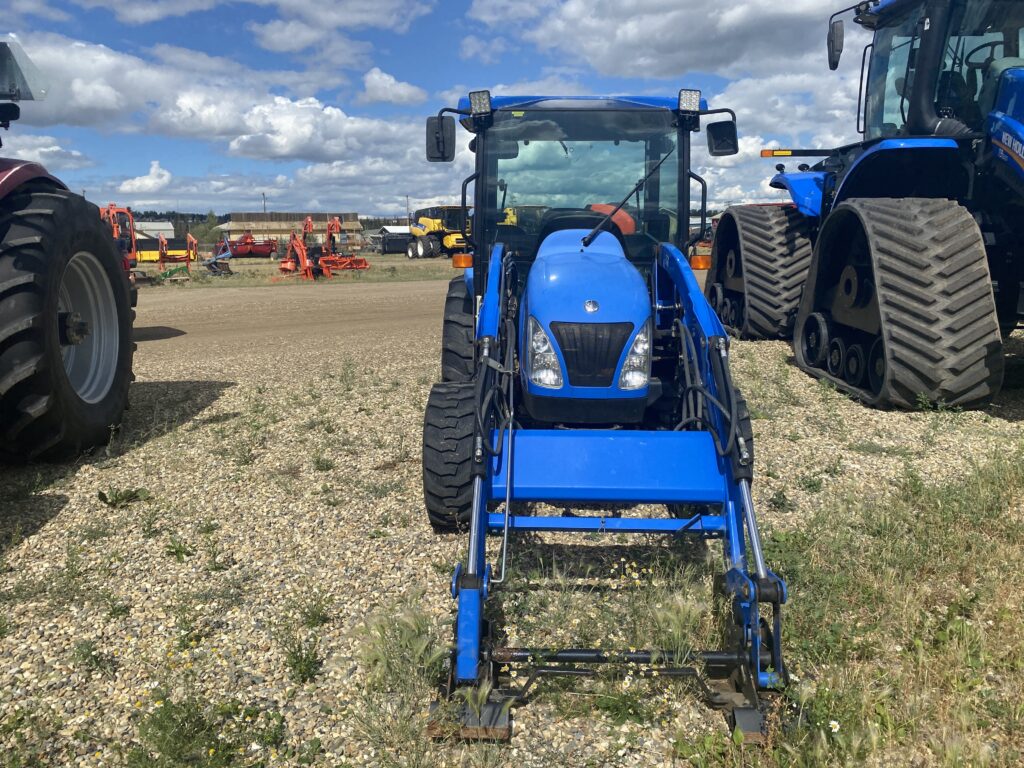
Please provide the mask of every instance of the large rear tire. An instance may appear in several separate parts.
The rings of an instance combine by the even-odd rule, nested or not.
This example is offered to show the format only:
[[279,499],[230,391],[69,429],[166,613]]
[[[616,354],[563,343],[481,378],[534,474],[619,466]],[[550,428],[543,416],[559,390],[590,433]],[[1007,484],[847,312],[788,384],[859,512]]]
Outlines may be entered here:
[[463,529],[469,525],[472,511],[472,462],[475,427],[475,385],[471,382],[458,383],[438,383],[432,387],[425,412],[423,439],[423,479],[424,497],[428,520],[436,532],[449,532]]
[[441,379],[445,382],[469,382],[474,376],[474,320],[473,301],[463,277],[459,276],[450,281],[445,303],[442,333],[441,368]]
[[821,313],[830,319],[829,336],[865,350],[863,371],[836,375],[808,361],[801,344],[794,345],[798,366],[815,376],[828,379],[839,388],[873,406],[913,409],[923,401],[961,407],[976,406],[991,400],[1001,389],[1004,365],[999,325],[983,236],[970,212],[951,199],[852,199],[837,205],[822,226],[797,321],[796,338],[801,338],[811,313]]
[[[728,208],[718,224],[712,250],[712,262],[705,285],[705,293],[709,300],[717,299],[718,307],[713,306],[730,330],[746,338],[791,338],[796,313],[812,255],[808,219],[792,205],[745,205]],[[734,310],[731,323],[720,311],[725,299]]]
[[0,461],[19,462],[30,460],[60,461],[108,441],[114,428],[121,422],[132,374],[132,314],[128,280],[108,229],[102,224],[97,207],[77,195],[50,185],[31,182],[0,201]]

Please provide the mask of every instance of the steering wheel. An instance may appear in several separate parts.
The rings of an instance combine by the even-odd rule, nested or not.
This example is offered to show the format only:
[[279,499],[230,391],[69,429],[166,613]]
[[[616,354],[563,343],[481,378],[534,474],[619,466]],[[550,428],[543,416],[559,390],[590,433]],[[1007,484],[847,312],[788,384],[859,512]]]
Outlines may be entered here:
[[[995,50],[997,46],[1004,46],[1004,41],[1000,40],[995,40],[983,43],[970,51],[965,55],[963,60],[965,65],[970,69],[985,70],[996,57]],[[990,55],[980,62],[970,61],[977,52],[990,48]]]

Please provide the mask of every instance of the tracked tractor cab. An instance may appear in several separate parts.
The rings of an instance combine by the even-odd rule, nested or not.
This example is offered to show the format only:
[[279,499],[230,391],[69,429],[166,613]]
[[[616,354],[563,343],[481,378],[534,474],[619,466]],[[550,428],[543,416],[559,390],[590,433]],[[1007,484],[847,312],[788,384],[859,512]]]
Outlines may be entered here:
[[[424,421],[423,471],[425,504],[429,521],[439,531],[469,531],[468,555],[452,577],[452,595],[458,602],[455,639],[443,696],[476,691],[466,699],[487,703],[460,709],[462,736],[506,739],[511,733],[509,706],[525,702],[531,687],[507,688],[509,668],[524,667],[523,677],[592,675],[598,665],[629,661],[655,675],[692,676],[719,681],[703,689],[747,738],[759,738],[763,724],[758,693],[785,684],[779,637],[785,585],[764,563],[749,487],[752,476],[752,436],[748,411],[729,374],[728,338],[704,298],[684,254],[706,227],[706,183],[690,168],[691,140],[703,130],[713,157],[738,151],[735,118],[729,110],[710,110],[697,92],[684,90],[677,97],[500,97],[479,91],[427,121],[427,159],[450,162],[456,150],[454,113],[470,133],[476,171],[462,183],[463,232],[472,256],[456,256],[452,265],[467,269],[448,286],[442,337],[442,381],[431,389]],[[511,577],[512,543],[519,532],[652,533],[723,540],[725,572],[717,587],[733,609],[728,649],[680,654],[663,648],[614,653],[601,648],[538,649],[503,646],[485,606],[488,595]],[[689,219],[692,186],[700,189],[701,229],[691,238],[671,222]],[[501,534],[494,570],[487,562],[486,534]],[[613,517],[594,509],[610,506],[638,511]],[[522,514],[523,502],[539,504],[538,514]],[[573,508],[576,513],[543,514],[544,508]]]

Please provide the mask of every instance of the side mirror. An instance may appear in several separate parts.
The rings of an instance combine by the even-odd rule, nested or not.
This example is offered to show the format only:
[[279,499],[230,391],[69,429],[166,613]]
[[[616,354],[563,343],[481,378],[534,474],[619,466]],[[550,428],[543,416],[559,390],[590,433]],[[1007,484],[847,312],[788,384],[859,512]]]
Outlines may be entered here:
[[455,137],[455,119],[449,115],[428,117],[426,124],[426,159],[430,162],[450,162],[454,159],[456,142]]
[[730,120],[709,123],[706,127],[707,142],[709,154],[713,157],[728,156],[737,154],[739,150],[736,121]]
[[18,120],[21,112],[18,104],[8,102],[0,103],[0,127],[7,128],[10,123]]
[[834,71],[838,68],[843,50],[844,44],[844,20],[836,20],[831,22],[827,37],[827,42],[828,62],[830,70]]

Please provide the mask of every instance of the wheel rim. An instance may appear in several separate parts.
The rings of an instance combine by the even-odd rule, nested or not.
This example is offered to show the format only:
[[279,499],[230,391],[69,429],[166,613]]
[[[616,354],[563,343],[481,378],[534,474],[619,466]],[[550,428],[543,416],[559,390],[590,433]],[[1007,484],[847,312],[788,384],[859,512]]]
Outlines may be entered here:
[[821,313],[812,313],[805,323],[803,334],[803,351],[806,363],[814,367],[819,367],[825,360],[829,344],[827,321]]
[[726,272],[729,277],[738,277],[740,269],[739,262],[739,256],[735,249],[728,251],[726,258]]
[[872,345],[868,355],[867,366],[868,384],[871,391],[876,396],[880,394],[885,380],[886,370],[886,364],[884,350],[884,343],[879,336]]
[[61,352],[67,378],[78,397],[90,404],[99,402],[109,393],[116,375],[120,342],[120,331],[114,293],[107,274],[98,258],[92,253],[83,251],[75,254],[66,266],[61,279],[58,297],[58,333],[61,344]]
[[846,346],[844,341],[840,338],[836,338],[830,342],[827,360],[827,369],[830,374],[836,377],[842,377],[845,371],[846,355]]
[[424,243],[422,239],[419,239],[416,244],[416,252],[418,257],[422,258],[425,256],[426,250]]
[[864,378],[865,370],[865,354],[863,346],[859,344],[854,344],[847,349],[846,356],[846,360],[844,368],[847,383],[855,387],[859,387]]
[[724,291],[722,285],[719,283],[714,283],[710,292],[710,303],[713,310],[718,313],[721,307],[722,301],[724,297]]

